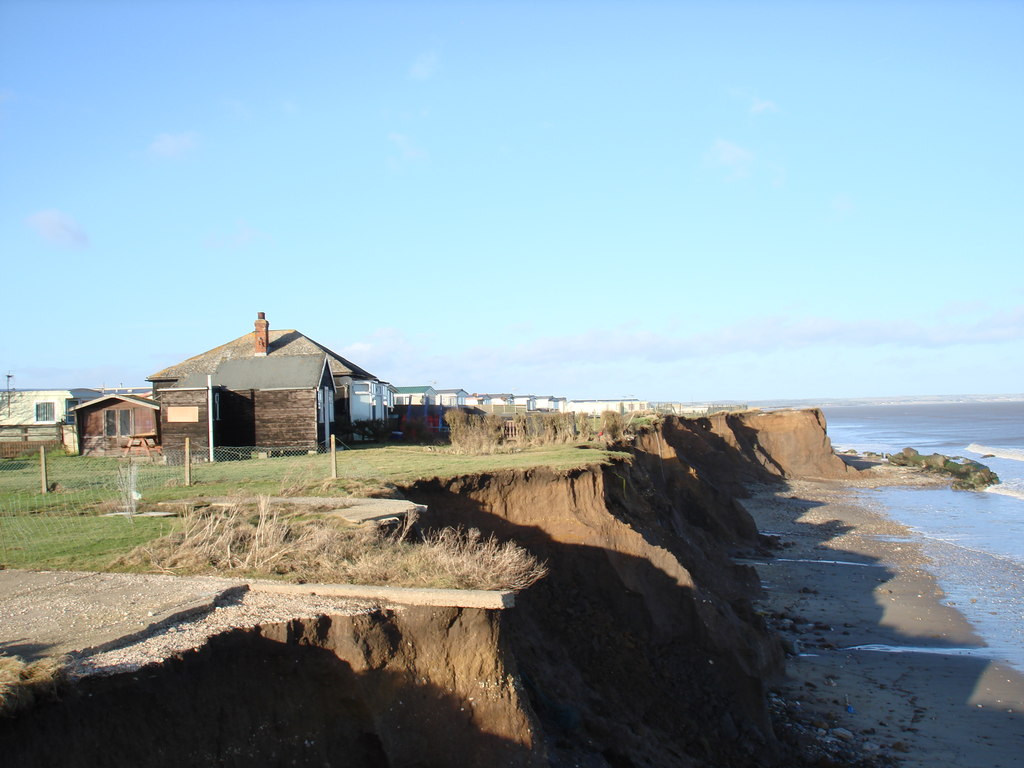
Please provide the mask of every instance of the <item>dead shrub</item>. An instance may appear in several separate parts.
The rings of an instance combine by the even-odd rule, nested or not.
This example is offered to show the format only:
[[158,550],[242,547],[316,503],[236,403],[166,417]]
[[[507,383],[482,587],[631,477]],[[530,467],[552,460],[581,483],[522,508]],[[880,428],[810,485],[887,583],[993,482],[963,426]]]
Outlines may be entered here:
[[276,576],[304,582],[350,583],[398,586],[473,589],[525,589],[547,574],[547,567],[514,542],[500,543],[492,537],[485,539],[474,529],[467,531],[448,528],[421,537],[413,536],[415,517],[409,514],[403,525],[392,531],[365,526],[353,527],[339,520],[280,515],[263,497],[255,514],[236,507],[223,511],[198,510],[184,515],[182,530],[137,548],[115,565],[180,573],[225,573],[255,577]]
[[616,442],[622,438],[625,432],[625,423],[622,414],[614,411],[604,411],[601,416],[601,429],[606,439],[612,442]]
[[504,440],[505,424],[506,420],[498,414],[471,414],[459,409],[451,409],[446,412],[444,417],[449,429],[449,437],[452,451],[456,453],[475,454],[491,454],[499,451]]
[[11,716],[17,712],[31,708],[36,702],[55,699],[67,680],[65,659],[61,658],[45,658],[28,664],[16,656],[0,655],[0,716]]

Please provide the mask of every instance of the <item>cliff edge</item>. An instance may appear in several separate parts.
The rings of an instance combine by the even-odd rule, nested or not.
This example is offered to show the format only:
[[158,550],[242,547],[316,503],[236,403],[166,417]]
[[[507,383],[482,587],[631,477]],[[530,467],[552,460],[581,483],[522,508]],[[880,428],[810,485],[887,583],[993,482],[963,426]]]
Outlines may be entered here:
[[749,482],[776,482],[795,477],[843,477],[852,471],[832,453],[820,411],[718,414],[702,420],[669,418],[624,446],[632,457],[570,471],[537,468],[417,482],[403,489],[409,500],[429,505],[425,526],[467,525],[519,543],[547,561],[551,574],[505,611],[447,608],[416,608],[274,625],[217,636],[208,645],[131,674],[83,681],[64,701],[42,705],[0,725],[0,749],[17,764],[88,765],[93,757],[109,765],[149,764],[421,766],[751,766],[795,764],[773,733],[765,685],[783,671],[782,643],[750,605],[761,589],[754,569],[734,562],[732,555],[766,546],[753,521],[737,500]]
[[760,588],[753,569],[734,563],[729,554],[763,545],[755,524],[736,499],[746,482],[776,482],[789,477],[842,477],[848,468],[832,451],[819,411],[727,414],[692,421],[671,417],[626,446],[634,458],[564,474],[541,469],[420,482],[404,490],[410,499],[428,505],[430,525],[468,525],[520,543],[549,562],[550,576],[519,598],[517,608],[505,617],[507,636],[532,707],[541,722],[552,765],[769,765],[782,757],[766,707],[766,682],[782,672],[783,648],[750,605]]

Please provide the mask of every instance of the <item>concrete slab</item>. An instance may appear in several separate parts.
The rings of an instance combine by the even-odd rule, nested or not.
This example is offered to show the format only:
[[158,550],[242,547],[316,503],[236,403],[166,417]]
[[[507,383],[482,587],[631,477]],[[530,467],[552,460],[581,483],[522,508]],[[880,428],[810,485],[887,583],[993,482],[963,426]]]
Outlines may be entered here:
[[498,609],[513,607],[515,602],[515,593],[510,591],[499,591],[409,588],[344,584],[298,584],[263,581],[249,581],[252,592],[265,592],[289,595],[313,595],[377,601],[397,605],[440,606]]
[[[377,524],[394,519],[402,520],[410,513],[420,514],[426,511],[428,507],[405,500],[393,499],[344,497],[269,497],[269,504],[285,507],[303,507],[329,515],[340,517],[354,524],[373,523]],[[190,503],[217,506],[235,506],[241,504],[259,504],[260,497],[248,497],[233,496],[197,499]],[[190,502],[184,501],[164,502],[160,505],[187,506]]]

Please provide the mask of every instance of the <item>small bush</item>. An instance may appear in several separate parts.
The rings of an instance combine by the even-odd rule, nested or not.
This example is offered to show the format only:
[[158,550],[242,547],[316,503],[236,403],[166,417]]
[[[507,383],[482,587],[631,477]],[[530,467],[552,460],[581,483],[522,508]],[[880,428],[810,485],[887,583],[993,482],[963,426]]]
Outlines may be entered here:
[[622,414],[614,411],[604,411],[601,416],[601,430],[606,438],[611,442],[615,442],[621,439],[625,432],[625,424]]
[[405,418],[402,424],[403,442],[420,444],[434,442],[436,438],[434,430],[421,418]]
[[355,420],[352,425],[352,431],[355,436],[367,441],[378,443],[386,442],[391,433],[392,429],[390,423],[385,420]]
[[452,448],[456,453],[483,454],[497,452],[504,440],[505,426],[506,421],[502,416],[494,414],[477,415],[458,409],[451,409],[445,413],[445,421],[449,428],[449,437]]

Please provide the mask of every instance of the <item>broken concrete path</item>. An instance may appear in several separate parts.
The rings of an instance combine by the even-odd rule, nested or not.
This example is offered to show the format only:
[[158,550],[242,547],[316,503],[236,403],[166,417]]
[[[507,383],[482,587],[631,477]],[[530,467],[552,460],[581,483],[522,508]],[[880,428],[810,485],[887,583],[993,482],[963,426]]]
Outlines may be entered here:
[[[270,505],[280,507],[304,508],[343,518],[351,523],[378,523],[389,520],[401,520],[411,513],[418,514],[426,511],[427,507],[406,500],[377,498],[337,497],[265,497]],[[159,507],[175,507],[208,505],[213,506],[232,506],[258,504],[262,497],[230,496],[226,497],[200,498],[170,502],[160,502]]]

